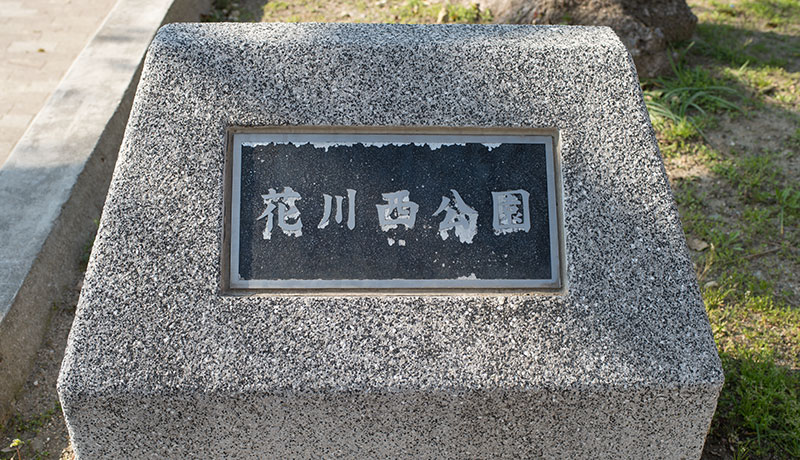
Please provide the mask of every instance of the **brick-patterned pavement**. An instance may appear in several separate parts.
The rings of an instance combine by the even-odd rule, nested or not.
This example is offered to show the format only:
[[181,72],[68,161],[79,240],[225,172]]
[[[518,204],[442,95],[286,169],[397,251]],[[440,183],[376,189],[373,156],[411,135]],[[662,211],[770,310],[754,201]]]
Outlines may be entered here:
[[98,29],[117,0],[0,0],[0,166],[4,162],[34,117],[55,89],[73,61]]

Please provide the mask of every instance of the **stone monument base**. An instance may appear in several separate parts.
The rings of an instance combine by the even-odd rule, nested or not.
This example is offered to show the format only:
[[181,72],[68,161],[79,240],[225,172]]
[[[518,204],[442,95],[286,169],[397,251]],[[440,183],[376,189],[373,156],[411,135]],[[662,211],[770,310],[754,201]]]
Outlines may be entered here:
[[[360,25],[354,24],[208,24],[165,26],[149,50],[99,229],[59,379],[59,394],[77,458],[124,458],[135,450],[147,458],[524,458],[699,458],[724,378],[667,178],[629,53],[610,29],[589,27]],[[228,209],[229,141],[234,130],[365,129],[383,130],[533,130],[552,138],[557,161],[561,288],[547,290],[337,291],[230,289]],[[277,232],[267,244],[302,240]],[[324,178],[329,171],[298,171]],[[461,244],[454,237],[440,244]],[[387,239],[379,227],[374,236]]]

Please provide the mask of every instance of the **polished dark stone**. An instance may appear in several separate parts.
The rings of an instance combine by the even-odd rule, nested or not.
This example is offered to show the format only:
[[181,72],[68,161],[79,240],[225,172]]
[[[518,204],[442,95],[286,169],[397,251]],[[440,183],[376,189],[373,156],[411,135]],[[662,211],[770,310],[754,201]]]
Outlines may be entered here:
[[[427,145],[414,144],[373,146],[355,145],[318,148],[308,144],[270,144],[241,147],[241,211],[239,223],[239,274],[242,280],[283,280],[287,279],[326,280],[456,279],[460,277],[483,279],[550,279],[553,274],[545,144],[506,143],[491,149],[482,144],[447,145],[432,149]],[[529,192],[530,230],[496,234],[493,227],[493,192],[521,190]],[[278,209],[273,210],[273,227],[268,240],[263,237],[267,217],[259,218],[267,208],[263,196],[271,189],[280,194],[288,186],[301,197],[295,202],[302,224],[302,236],[286,235],[279,226]],[[455,211],[455,197],[451,190],[457,191],[465,204],[477,212],[477,231],[471,243],[462,242],[452,229],[444,241],[440,235],[439,225],[446,217],[446,210],[435,215],[445,196]],[[381,195],[406,189],[410,200],[418,205],[414,227],[409,229],[402,225],[387,231],[381,230],[377,205],[388,204]],[[348,189],[355,190],[355,227],[348,229]],[[320,230],[324,209],[323,194],[330,194],[332,206],[329,224]],[[341,224],[335,221],[336,194],[343,197]]]

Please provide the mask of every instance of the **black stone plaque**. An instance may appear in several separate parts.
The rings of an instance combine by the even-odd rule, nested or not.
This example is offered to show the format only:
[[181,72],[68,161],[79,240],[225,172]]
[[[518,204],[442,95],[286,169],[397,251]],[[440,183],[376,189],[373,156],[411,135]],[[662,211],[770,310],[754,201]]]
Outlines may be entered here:
[[551,138],[539,136],[365,134],[268,134],[234,134],[231,197],[230,287],[235,289],[506,288],[560,288],[554,157]]

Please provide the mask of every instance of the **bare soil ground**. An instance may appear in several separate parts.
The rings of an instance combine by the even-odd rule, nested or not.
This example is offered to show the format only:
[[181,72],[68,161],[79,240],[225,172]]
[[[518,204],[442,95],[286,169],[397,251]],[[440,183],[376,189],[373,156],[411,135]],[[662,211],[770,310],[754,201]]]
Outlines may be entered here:
[[[34,369],[16,400],[12,418],[3,426],[1,442],[3,447],[9,446],[15,438],[25,442],[21,448],[22,459],[30,460],[59,459],[67,460],[73,458],[68,435],[56,392],[56,383],[60,369],[80,290],[82,279],[77,279],[73,286],[66,287],[64,297],[61,301],[54,305],[47,335],[44,343],[38,352]],[[17,455],[15,450],[0,454],[0,458],[7,459]]]

